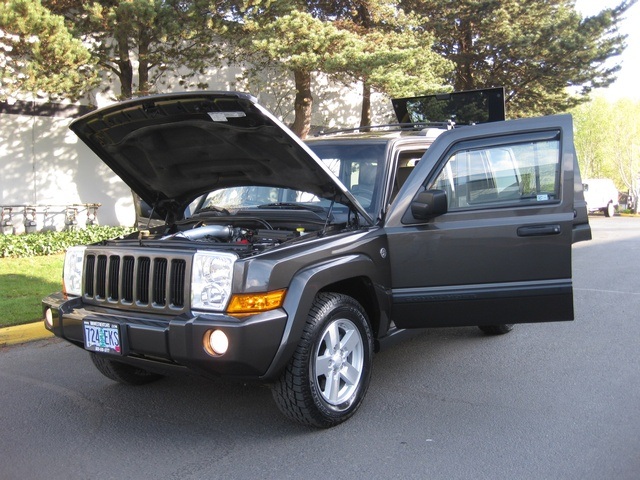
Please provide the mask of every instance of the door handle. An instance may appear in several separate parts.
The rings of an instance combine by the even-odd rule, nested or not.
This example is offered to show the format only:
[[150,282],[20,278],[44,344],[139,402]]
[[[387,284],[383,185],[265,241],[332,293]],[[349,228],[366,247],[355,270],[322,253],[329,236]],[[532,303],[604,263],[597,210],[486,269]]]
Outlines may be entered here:
[[557,235],[561,233],[561,228],[559,224],[552,224],[550,225],[540,225],[520,227],[517,230],[517,235],[521,237],[538,236]]

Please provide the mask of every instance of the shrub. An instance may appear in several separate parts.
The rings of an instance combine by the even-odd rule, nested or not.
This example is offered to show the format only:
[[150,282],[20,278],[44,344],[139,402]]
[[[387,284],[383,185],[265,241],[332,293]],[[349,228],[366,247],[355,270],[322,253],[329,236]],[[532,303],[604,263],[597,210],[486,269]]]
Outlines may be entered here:
[[26,257],[50,255],[62,252],[71,246],[89,244],[131,233],[134,228],[126,227],[90,226],[84,229],[55,232],[50,231],[21,235],[0,235],[0,258],[17,257]]

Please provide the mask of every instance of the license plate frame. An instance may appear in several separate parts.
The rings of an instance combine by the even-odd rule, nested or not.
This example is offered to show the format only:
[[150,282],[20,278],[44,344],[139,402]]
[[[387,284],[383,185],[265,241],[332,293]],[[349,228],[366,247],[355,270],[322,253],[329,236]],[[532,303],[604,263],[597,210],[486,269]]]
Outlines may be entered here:
[[111,322],[92,320],[83,320],[83,327],[84,348],[89,351],[121,356],[124,354],[122,332],[119,324]]

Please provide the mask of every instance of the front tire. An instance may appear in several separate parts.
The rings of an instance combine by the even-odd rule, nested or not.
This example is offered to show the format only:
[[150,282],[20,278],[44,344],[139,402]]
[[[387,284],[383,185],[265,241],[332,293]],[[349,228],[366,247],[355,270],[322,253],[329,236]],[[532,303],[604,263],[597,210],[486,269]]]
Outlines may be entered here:
[[323,428],[327,428],[340,424],[352,416],[362,403],[370,382],[373,352],[373,338],[367,316],[361,305],[351,297],[336,293],[321,293],[316,298],[310,311],[302,337],[292,358],[281,376],[272,389],[274,400],[284,415],[293,420],[303,424]]
[[494,325],[482,326],[477,327],[483,332],[488,335],[503,335],[510,332],[513,328],[515,324],[502,324],[498,325]]
[[91,352],[90,355],[92,361],[98,370],[105,376],[110,379],[126,385],[143,385],[163,378],[163,376],[130,365],[115,361],[104,356]]

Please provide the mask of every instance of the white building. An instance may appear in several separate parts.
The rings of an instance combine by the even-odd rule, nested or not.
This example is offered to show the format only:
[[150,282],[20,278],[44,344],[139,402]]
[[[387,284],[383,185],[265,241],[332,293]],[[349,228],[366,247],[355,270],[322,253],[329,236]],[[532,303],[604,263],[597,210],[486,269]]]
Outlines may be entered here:
[[[2,210],[2,233],[19,233],[51,229],[60,230],[74,220],[80,228],[86,225],[97,207],[97,223],[104,225],[131,226],[136,222],[131,192],[128,187],[85,146],[77,138],[68,128],[73,118],[90,110],[86,107],[54,105],[35,102],[9,101],[0,104],[0,206]],[[322,96],[314,98],[313,124],[331,128],[358,125],[361,101],[357,84],[352,88],[332,86],[320,77],[316,82],[322,85]],[[225,69],[210,77],[217,79],[211,90],[231,90],[236,88],[235,78],[239,70]],[[284,111],[273,106],[278,104],[272,95],[241,89],[257,96],[260,102],[282,118],[285,123],[292,121],[292,108]],[[373,113],[380,122],[388,121],[390,109],[390,101],[377,95],[372,103],[381,110]],[[109,95],[93,96],[98,108],[111,103]],[[282,91],[291,91],[291,85],[283,85]],[[271,85],[269,91],[277,90]]]

